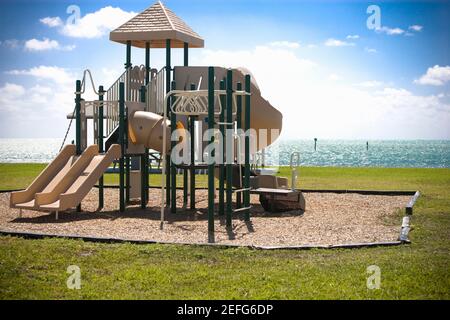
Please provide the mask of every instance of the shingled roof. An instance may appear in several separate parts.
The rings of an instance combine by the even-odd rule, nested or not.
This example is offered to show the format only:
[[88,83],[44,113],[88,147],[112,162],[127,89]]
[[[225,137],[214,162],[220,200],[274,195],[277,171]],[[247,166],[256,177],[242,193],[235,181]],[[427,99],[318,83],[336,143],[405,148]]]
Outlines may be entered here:
[[147,9],[116,29],[110,32],[110,40],[125,44],[131,40],[131,45],[136,47],[145,48],[145,43],[150,42],[151,48],[166,48],[166,39],[171,39],[171,48],[180,48],[184,47],[184,42],[188,43],[191,48],[204,48],[204,40],[183,21],[160,1],[158,1]]

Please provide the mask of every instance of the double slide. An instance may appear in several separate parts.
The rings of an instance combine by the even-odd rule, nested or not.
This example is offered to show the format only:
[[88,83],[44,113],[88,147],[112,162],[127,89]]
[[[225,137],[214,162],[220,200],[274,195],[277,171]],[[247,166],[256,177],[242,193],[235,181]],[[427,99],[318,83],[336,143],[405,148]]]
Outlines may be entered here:
[[66,145],[58,155],[25,190],[11,193],[10,202],[10,208],[28,209],[40,211],[63,211],[75,207],[80,204],[83,199],[114,160],[120,158],[121,154],[121,149],[119,145],[113,144],[105,154],[99,154],[97,145],[91,145],[79,156],[76,155],[76,149],[75,145]]

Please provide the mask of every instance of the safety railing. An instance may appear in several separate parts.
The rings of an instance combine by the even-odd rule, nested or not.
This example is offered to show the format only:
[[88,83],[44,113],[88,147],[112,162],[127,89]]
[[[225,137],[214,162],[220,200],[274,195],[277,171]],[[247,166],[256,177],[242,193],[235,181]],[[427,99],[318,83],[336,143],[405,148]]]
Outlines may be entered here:
[[[180,90],[172,90],[167,94],[166,98],[172,96],[173,100],[170,111],[178,115],[208,115],[208,90],[194,90],[190,91]],[[226,96],[226,90],[214,90],[214,99],[215,97],[214,106],[214,113],[216,116],[221,114],[223,107],[221,101],[220,96]],[[232,112],[233,116],[236,115],[237,107],[236,96],[243,96],[251,94],[244,91],[235,91],[232,95],[233,99],[232,108]]]
[[146,92],[147,110],[148,111],[158,114],[162,114],[164,110],[164,98],[166,93],[165,82],[166,72],[165,68],[163,68],[154,75],[149,83],[146,88]]
[[144,66],[136,66],[127,70],[116,80],[106,92],[106,97],[104,106],[106,123],[105,130],[105,135],[108,136],[116,129],[119,123],[119,110],[118,106],[119,96],[119,86],[122,81],[125,87],[125,101],[132,101],[136,102],[140,101],[140,89],[145,83],[145,73],[146,71]]

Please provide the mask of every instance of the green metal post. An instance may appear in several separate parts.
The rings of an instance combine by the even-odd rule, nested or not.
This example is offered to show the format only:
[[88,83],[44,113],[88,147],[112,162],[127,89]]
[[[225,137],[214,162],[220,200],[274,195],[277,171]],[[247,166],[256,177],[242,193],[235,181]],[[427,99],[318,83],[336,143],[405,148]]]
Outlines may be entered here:
[[76,135],[75,139],[76,143],[76,151],[77,155],[81,155],[81,81],[77,79],[76,84],[76,93],[75,100],[76,108],[75,106],[76,126]]
[[145,55],[145,64],[146,70],[145,85],[149,85],[148,84],[150,81],[150,75],[151,71],[150,62],[150,43],[148,42],[146,42]]
[[[173,161],[172,157],[170,157],[171,161],[171,184],[172,188],[171,191],[171,213],[176,213],[176,181],[177,175],[175,163]],[[171,112],[171,118],[170,116],[171,124],[171,136],[173,133],[176,129],[176,114]],[[176,143],[175,141],[171,141],[171,150],[175,149]],[[171,89],[174,90],[176,86],[175,81],[171,81]],[[171,104],[174,102],[172,97],[170,103]]]
[[[167,38],[166,43],[166,67],[165,65],[166,73],[166,92],[167,94],[170,90],[171,78],[171,40]],[[171,176],[170,178],[171,170],[171,165],[170,156],[166,158],[166,169],[167,167],[166,174],[166,203],[168,207],[171,203],[170,199],[171,193],[171,187],[175,187],[171,185]],[[171,118],[170,117],[170,101],[167,101],[167,117]]]
[[127,69],[131,67],[132,66],[131,61],[131,41],[127,41],[126,46],[126,58],[125,69]]
[[[236,118],[238,133],[239,134],[242,128],[242,122],[241,124],[242,118],[242,96],[238,95],[236,100],[237,106],[236,114]],[[241,207],[241,196],[243,195],[239,191],[236,195],[236,207],[239,208]],[[238,81],[237,86],[237,91],[242,91],[242,83]],[[240,158],[241,153],[240,146],[239,144],[238,154]],[[238,166],[241,167],[241,159],[238,159]],[[242,188],[242,185],[239,186]],[[239,178],[242,179],[242,177]]]
[[[233,122],[232,107],[232,96],[233,92],[232,71],[230,68],[227,72],[226,100],[226,113],[227,129],[226,135],[227,139],[226,144],[226,152],[232,152],[233,146],[233,142],[232,135],[229,139],[230,132],[229,128],[232,129],[232,125],[229,125]],[[233,166],[231,157],[226,153],[226,224],[227,228],[230,228],[232,225],[232,175]]]
[[[99,86],[98,93],[99,91],[99,98],[100,104],[98,112],[98,138],[99,152],[102,153],[104,152],[104,143],[103,139],[104,131],[103,125],[104,127],[104,110],[103,103],[102,103],[104,99],[103,97],[104,91],[105,93],[103,86]],[[104,178],[103,173],[99,179],[99,209],[102,209],[104,206]]]
[[[145,199],[145,203],[147,204],[148,203],[149,193],[149,168],[148,170],[149,164],[149,149],[145,147],[145,153],[144,155],[145,159],[143,169],[144,167],[144,173],[143,171],[144,177]],[[146,42],[145,57],[146,75],[145,84],[147,87],[150,82],[151,76],[150,55],[150,42]],[[148,106],[149,102],[150,101],[146,101],[146,95],[144,95],[144,101],[142,101],[147,103]],[[150,110],[145,110],[148,111]]]
[[[195,210],[195,190],[196,186],[195,177],[195,122],[196,116],[190,116],[189,119],[189,130],[191,139],[190,142],[190,208],[191,210]],[[190,86],[190,90],[196,90],[196,88],[195,84],[191,84]]]
[[183,206],[185,207],[187,206],[188,198],[188,171],[185,167],[183,170]]
[[[219,215],[224,215],[225,211],[224,205],[225,189],[225,168],[224,164],[225,158],[225,126],[222,124],[219,125],[220,132],[222,139],[222,143],[221,156],[222,160],[219,164]],[[224,95],[220,95],[220,100],[222,108],[219,118],[219,122],[225,122],[225,112],[226,98]],[[225,80],[220,80],[219,90],[226,90]]]
[[188,53],[189,47],[187,42],[185,42],[184,45],[184,66],[188,66],[188,62],[189,58]]
[[[208,230],[211,236],[214,232],[214,192],[215,194],[214,185],[214,173],[215,165],[214,161],[210,161],[208,168]],[[214,67],[209,67],[208,72],[208,129],[213,131],[214,127],[214,99],[215,101],[214,92]],[[214,143],[214,137],[211,135],[209,143],[211,144]],[[213,152],[210,156],[211,160],[215,158]]]
[[119,86],[119,142],[121,146],[122,154],[119,161],[119,188],[120,212],[125,212],[125,197],[124,166],[125,141],[125,90],[124,83],[120,81]]
[[[244,129],[246,133],[245,138],[245,166],[244,173],[245,171],[244,180],[244,188],[250,188],[250,138],[249,134],[250,124],[250,95],[245,95],[245,120]],[[250,75],[245,75],[245,91],[250,94],[251,84],[251,80]],[[249,208],[250,204],[250,191],[244,191],[244,206]],[[250,209],[244,211],[245,220],[250,222]]]
[[125,195],[127,205],[129,202],[130,204],[130,166],[131,158],[130,156],[126,156],[125,159]]
[[[79,155],[82,153],[81,146],[81,81],[77,79],[76,84],[76,95],[75,100],[76,106],[75,110],[76,116],[76,147],[76,154]],[[77,206],[76,210],[81,213],[81,203]]]
[[[146,157],[145,153],[140,157],[141,162],[140,166],[141,174],[141,208],[144,209],[146,208],[147,201],[146,186],[145,188],[146,178],[145,179],[146,171]],[[145,103],[146,93],[146,88],[145,86],[141,86],[140,93],[140,102]]]
[[[188,171],[189,170],[185,169],[183,171],[183,203],[185,207],[187,205],[188,197]],[[186,41],[184,44],[184,66],[188,66],[188,62],[189,58],[188,59],[189,50],[189,45]]]
[[[125,156],[125,198],[126,203],[129,203],[130,199],[130,158],[129,156]],[[126,59],[125,68],[129,70],[132,66],[131,61],[131,41],[128,40],[126,44]],[[125,145],[127,145],[127,127],[125,119],[124,120],[124,140]],[[127,83],[127,92],[124,98],[127,100],[130,99],[130,89]],[[124,107],[124,118],[126,118],[125,109]],[[126,147],[123,150],[125,155],[125,153]]]

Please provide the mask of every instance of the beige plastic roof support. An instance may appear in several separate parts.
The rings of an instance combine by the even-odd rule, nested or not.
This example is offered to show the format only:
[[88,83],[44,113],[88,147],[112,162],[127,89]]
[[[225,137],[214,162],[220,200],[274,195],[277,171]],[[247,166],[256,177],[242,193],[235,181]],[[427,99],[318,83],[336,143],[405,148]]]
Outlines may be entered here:
[[137,15],[110,33],[110,40],[124,44],[130,41],[132,46],[142,48],[146,48],[146,42],[150,43],[151,48],[166,48],[166,39],[171,39],[171,48],[184,48],[184,43],[188,43],[189,48],[204,48],[204,40],[185,23],[185,22],[169,9],[160,1],[158,1],[150,7]]
[[45,187],[49,185],[55,177],[59,178],[58,175],[62,170],[68,170],[67,166],[69,161],[75,156],[76,152],[76,146],[71,144],[72,145],[66,145],[57,156],[35,179],[29,186],[28,188],[22,191],[12,192],[10,196],[10,207],[14,207],[20,203],[25,203],[33,200],[36,193],[43,191]]

